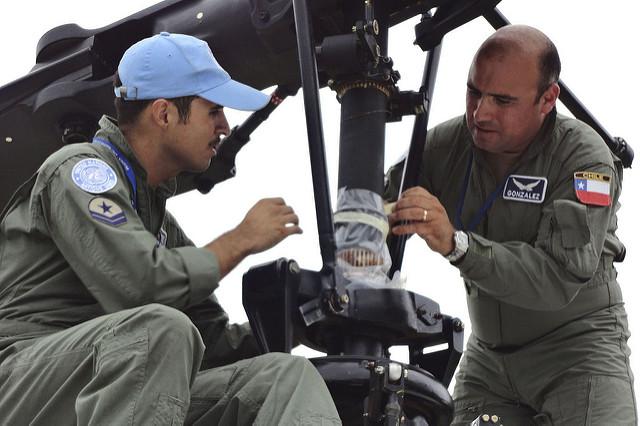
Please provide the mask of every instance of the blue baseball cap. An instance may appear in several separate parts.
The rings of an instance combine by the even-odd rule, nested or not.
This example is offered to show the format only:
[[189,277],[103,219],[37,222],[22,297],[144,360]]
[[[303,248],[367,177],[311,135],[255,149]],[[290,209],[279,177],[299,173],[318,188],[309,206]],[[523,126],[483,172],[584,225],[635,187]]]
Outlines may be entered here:
[[240,110],[253,111],[263,108],[270,100],[269,96],[255,89],[231,79],[230,75],[219,65],[207,43],[193,36],[161,32],[161,33],[139,41],[126,50],[118,66],[118,73],[123,86],[115,87],[115,96],[126,100],[145,100],[163,98],[167,99],[186,96],[197,96],[222,106]]

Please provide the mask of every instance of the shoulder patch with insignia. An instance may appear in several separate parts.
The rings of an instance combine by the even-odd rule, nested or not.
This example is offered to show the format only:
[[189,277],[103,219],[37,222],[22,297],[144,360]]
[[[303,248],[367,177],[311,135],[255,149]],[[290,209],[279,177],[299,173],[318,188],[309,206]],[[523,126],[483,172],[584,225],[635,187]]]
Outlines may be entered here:
[[611,176],[606,174],[591,172],[576,172],[574,175],[574,187],[578,200],[584,204],[600,206],[611,206],[611,201],[610,190]]
[[71,176],[74,183],[83,190],[90,193],[97,194],[107,192],[115,186],[117,182],[117,176],[114,170],[104,161],[96,158],[88,158],[80,161],[73,167]]
[[88,207],[91,217],[96,220],[113,226],[119,226],[127,222],[127,219],[121,207],[113,201],[103,197],[94,197],[89,203]]
[[508,177],[503,190],[503,198],[509,200],[540,204],[544,201],[546,193],[547,182],[547,178],[541,177],[518,175],[510,175]]

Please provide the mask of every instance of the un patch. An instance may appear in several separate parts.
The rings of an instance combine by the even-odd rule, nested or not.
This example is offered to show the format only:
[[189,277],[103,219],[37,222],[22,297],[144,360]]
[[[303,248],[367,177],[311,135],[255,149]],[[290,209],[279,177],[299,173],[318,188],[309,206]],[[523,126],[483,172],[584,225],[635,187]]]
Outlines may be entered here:
[[80,160],[73,168],[72,171],[72,179],[75,184],[83,190],[90,193],[97,194],[107,192],[115,186],[117,182],[117,176],[114,170],[106,163],[100,159],[92,158]]
[[532,203],[541,204],[545,199],[547,183],[547,179],[543,177],[539,177],[518,175],[510,175],[506,181],[503,193],[503,198],[509,200]]
[[119,226],[127,222],[126,217],[122,209],[115,202],[103,197],[94,197],[89,203],[88,207],[91,217],[96,220],[112,226]]

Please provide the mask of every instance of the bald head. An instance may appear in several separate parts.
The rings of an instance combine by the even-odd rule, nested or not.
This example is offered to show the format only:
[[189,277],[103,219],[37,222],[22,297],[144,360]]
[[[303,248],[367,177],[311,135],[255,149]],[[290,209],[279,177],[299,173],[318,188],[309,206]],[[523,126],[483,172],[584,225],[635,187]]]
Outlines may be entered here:
[[538,85],[538,96],[541,96],[549,85],[558,81],[561,67],[559,56],[556,48],[552,41],[542,32],[532,27],[523,25],[509,25],[499,29],[482,44],[474,57],[473,64],[486,59],[500,59],[512,56],[516,56],[532,58],[537,58],[539,74]]

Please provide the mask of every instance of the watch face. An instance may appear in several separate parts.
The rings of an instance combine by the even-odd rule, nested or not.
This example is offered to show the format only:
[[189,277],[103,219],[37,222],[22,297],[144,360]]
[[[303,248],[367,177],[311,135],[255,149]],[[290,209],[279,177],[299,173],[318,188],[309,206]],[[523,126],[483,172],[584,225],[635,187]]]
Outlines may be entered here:
[[454,249],[449,255],[445,256],[448,260],[452,262],[457,260],[461,258],[467,252],[468,248],[468,235],[463,231],[456,231],[454,234],[454,245],[455,243]]

